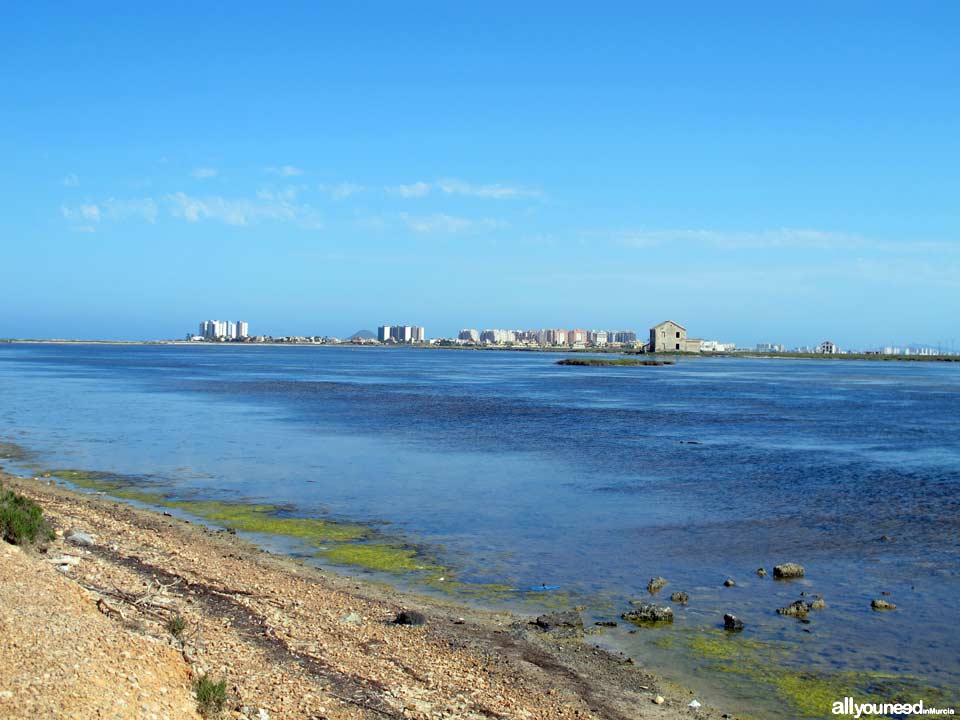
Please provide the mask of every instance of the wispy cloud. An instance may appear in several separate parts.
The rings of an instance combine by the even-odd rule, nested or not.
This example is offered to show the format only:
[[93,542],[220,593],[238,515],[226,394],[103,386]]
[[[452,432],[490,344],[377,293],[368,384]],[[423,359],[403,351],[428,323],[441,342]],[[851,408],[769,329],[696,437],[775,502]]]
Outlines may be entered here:
[[199,179],[207,179],[215,177],[219,174],[217,168],[207,167],[199,167],[194,169],[192,173],[193,177]]
[[165,198],[172,216],[193,223],[204,221],[216,221],[235,226],[244,226],[260,222],[291,222],[307,228],[319,229],[322,225],[316,212],[308,205],[295,203],[296,190],[292,188],[282,191],[261,191],[255,199],[245,198],[227,198],[220,196],[195,197],[182,192],[171,194]]
[[387,188],[387,192],[406,198],[414,198],[423,197],[429,194],[431,189],[431,184],[420,181],[410,184],[393,186]]
[[75,174],[70,173],[62,179],[62,184],[67,187],[75,187],[79,186],[80,182],[79,177]]
[[477,220],[443,214],[434,214],[426,216],[411,216],[404,213],[399,216],[405,222],[409,229],[419,233],[438,233],[453,234],[482,229],[494,229],[507,225],[501,221],[486,218]]
[[89,203],[76,206],[61,206],[61,213],[64,218],[75,225],[74,229],[88,232],[92,232],[96,227],[90,223],[99,224],[104,221],[116,222],[131,219],[141,219],[151,223],[156,222],[159,214],[159,209],[156,201],[151,198],[140,198],[121,200],[110,198],[98,203]]
[[492,199],[533,198],[544,197],[541,191],[527,188],[497,184],[475,184],[455,179],[442,179],[434,182],[420,181],[413,183],[387,187],[387,192],[401,197],[412,198],[424,197],[434,191],[445,194]]
[[61,214],[67,220],[73,222],[89,222],[100,223],[102,214],[100,207],[96,204],[83,204],[75,207],[61,206]]
[[477,185],[454,179],[444,179],[437,181],[436,186],[443,192],[449,195],[458,195],[497,199],[503,199],[529,197],[534,198],[543,196],[541,191],[526,188],[496,184]]
[[269,166],[263,169],[265,172],[272,175],[276,175],[282,177],[293,177],[302,175],[305,172],[300,168],[290,165],[284,165],[280,166]]
[[323,193],[336,200],[341,200],[351,196],[364,190],[364,186],[350,182],[342,182],[335,184],[322,184],[318,186],[318,190]]

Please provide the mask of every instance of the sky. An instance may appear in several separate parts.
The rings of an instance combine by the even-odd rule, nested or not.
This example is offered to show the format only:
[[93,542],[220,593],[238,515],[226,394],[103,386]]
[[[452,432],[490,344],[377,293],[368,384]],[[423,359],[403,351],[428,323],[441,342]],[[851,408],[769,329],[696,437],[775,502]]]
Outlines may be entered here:
[[684,324],[692,336],[751,345],[761,341],[810,346],[828,338],[848,348],[913,343],[960,345],[960,4],[952,2],[563,3],[549,2],[20,3],[6,6],[0,35],[0,157],[1,337],[143,339],[182,337],[204,319],[247,319],[254,334],[345,335],[382,324],[423,324],[429,336],[448,336],[463,328],[647,328],[667,318]]

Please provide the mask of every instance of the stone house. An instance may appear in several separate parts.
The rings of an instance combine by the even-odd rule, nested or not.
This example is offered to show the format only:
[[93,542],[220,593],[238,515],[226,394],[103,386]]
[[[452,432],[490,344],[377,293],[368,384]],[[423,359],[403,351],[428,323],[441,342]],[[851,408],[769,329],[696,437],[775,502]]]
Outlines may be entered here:
[[650,329],[649,352],[691,352],[700,353],[702,340],[695,338],[687,338],[687,331],[684,327],[673,321],[667,320]]

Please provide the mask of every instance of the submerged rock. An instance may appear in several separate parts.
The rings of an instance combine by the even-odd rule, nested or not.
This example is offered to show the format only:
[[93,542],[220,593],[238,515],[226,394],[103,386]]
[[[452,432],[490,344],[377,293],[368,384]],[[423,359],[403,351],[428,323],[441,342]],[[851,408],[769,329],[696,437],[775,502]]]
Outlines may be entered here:
[[622,614],[622,619],[637,624],[645,624],[667,622],[673,622],[674,615],[672,608],[651,603],[645,603],[638,606],[635,610]]
[[413,610],[401,610],[397,615],[393,622],[398,625],[415,626],[425,625],[426,621],[426,616],[421,612]]
[[811,604],[801,600],[798,600],[785,607],[778,608],[776,611],[778,614],[800,618],[805,618],[811,608]]
[[805,573],[805,570],[803,566],[796,563],[783,563],[774,567],[773,572],[774,578],[781,579],[786,579],[803,577]]
[[871,609],[878,611],[894,610],[897,606],[894,604],[882,599],[874,599],[871,603]]
[[536,618],[535,624],[542,629],[548,632],[562,631],[567,632],[579,632],[583,631],[583,622],[579,613],[573,610],[564,611],[544,614]]
[[683,591],[677,591],[671,594],[670,599],[672,601],[683,605],[687,605],[689,598],[688,594]]
[[732,631],[741,631],[744,627],[744,622],[734,615],[729,613],[728,613],[723,616],[725,629]]
[[650,579],[647,585],[647,591],[652,595],[658,592],[666,585],[668,581],[664,578],[659,576]]
[[756,570],[756,574],[760,577],[764,577],[767,576],[767,571],[762,567],[761,567]]
[[736,586],[736,582],[732,579],[731,578],[727,578],[723,583],[725,587],[732,587]]
[[814,600],[810,605],[812,610],[823,610],[826,606],[825,600],[821,597]]

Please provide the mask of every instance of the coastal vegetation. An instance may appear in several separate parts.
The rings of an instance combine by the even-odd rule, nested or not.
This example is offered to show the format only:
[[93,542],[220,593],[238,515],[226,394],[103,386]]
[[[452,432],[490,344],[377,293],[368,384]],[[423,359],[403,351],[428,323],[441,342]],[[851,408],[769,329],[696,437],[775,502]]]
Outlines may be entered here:
[[39,505],[30,499],[18,493],[0,486],[0,536],[5,541],[14,545],[27,546],[52,539],[53,532],[43,515],[43,510]]
[[654,359],[622,358],[566,358],[556,362],[557,365],[568,366],[605,367],[638,366],[658,366],[671,365],[676,362],[672,360]]
[[226,693],[226,680],[213,681],[206,673],[198,676],[194,685],[195,695],[200,713],[206,718],[215,718],[221,715],[226,705],[227,698]]

